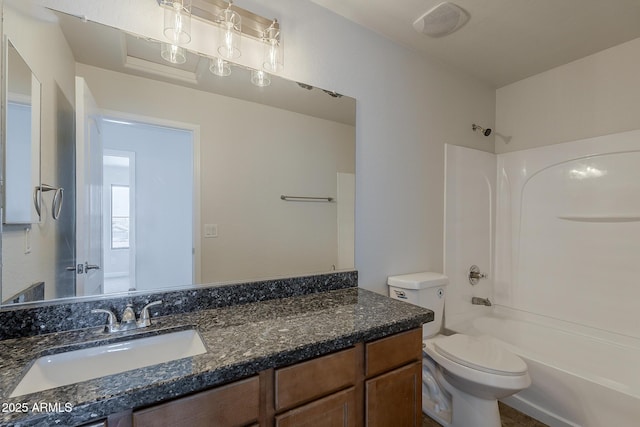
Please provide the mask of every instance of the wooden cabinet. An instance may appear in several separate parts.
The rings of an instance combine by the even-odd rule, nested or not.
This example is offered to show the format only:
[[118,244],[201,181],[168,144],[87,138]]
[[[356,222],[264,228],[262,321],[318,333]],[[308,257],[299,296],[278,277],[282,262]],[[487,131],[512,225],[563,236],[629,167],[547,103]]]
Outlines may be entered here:
[[421,388],[422,328],[366,343],[360,343],[353,347],[293,365],[261,372],[256,376],[146,408],[115,414],[108,418],[108,427],[216,426],[307,427],[359,427],[363,426],[388,427],[417,427],[421,425]]
[[276,427],[295,427],[299,426],[312,427],[351,427],[356,426],[357,421],[358,405],[356,399],[355,388],[351,387],[349,389],[336,393],[324,398],[314,401],[303,406],[286,412],[281,415],[276,416]]
[[133,412],[133,427],[163,427],[182,426],[199,427],[222,426],[240,426],[249,425],[257,422],[259,415],[259,381],[257,376],[213,389]]
[[367,426],[376,427],[397,426],[418,427],[422,425],[421,398],[421,362],[416,362],[366,381],[366,410],[365,418]]
[[387,426],[402,427],[419,427],[422,423],[422,394],[421,390],[422,348],[422,329],[417,329],[395,335],[366,344],[366,359],[365,366],[367,378],[365,388],[365,425],[373,427],[383,427]]

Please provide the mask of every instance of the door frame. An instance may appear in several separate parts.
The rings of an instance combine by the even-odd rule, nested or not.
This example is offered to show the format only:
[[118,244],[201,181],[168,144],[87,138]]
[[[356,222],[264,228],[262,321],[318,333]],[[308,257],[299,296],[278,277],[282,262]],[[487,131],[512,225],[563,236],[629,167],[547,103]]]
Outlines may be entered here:
[[154,117],[123,112],[115,110],[102,109],[102,118],[107,120],[127,122],[136,122],[142,124],[153,125],[192,132],[193,156],[193,233],[192,240],[193,244],[192,251],[192,284],[200,284],[202,281],[201,268],[201,238],[200,234],[201,206],[201,182],[200,159],[201,154],[200,149],[200,125],[198,124],[177,121]]

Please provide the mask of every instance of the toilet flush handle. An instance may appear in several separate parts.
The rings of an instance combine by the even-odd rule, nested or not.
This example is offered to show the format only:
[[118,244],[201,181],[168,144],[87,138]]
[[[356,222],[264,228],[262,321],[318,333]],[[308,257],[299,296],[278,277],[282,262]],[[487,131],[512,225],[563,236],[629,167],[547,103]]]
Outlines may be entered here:
[[480,279],[484,279],[488,277],[486,273],[481,273],[479,267],[476,265],[472,265],[469,270],[468,277],[469,281],[471,285],[477,285]]

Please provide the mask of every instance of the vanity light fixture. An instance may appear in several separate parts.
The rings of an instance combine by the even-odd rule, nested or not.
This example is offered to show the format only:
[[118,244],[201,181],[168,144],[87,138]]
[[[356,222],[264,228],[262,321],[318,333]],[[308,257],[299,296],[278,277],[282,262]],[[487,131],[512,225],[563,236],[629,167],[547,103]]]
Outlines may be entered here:
[[220,24],[220,44],[217,49],[218,53],[224,58],[229,59],[239,58],[241,54],[240,46],[241,36],[241,22],[242,20],[240,14],[231,9],[233,2],[230,0],[227,7],[218,17],[218,21]]
[[263,66],[264,70],[274,73],[281,71],[283,64],[282,50],[281,46],[282,42],[280,31],[280,27],[277,19],[274,19],[270,26],[264,30],[262,39],[264,44],[264,49]]
[[186,53],[185,49],[181,47],[174,44],[166,43],[162,43],[161,48],[161,57],[165,60],[173,64],[182,64],[186,62]]
[[231,69],[230,64],[226,61],[220,58],[211,58],[210,63],[209,70],[215,75],[222,77],[229,76],[231,73]]
[[251,73],[251,83],[259,87],[265,87],[269,86],[271,82],[269,74],[262,70],[252,70]]
[[180,45],[189,43],[191,40],[191,0],[163,0],[164,10],[164,34],[171,43]]
[[[164,14],[165,18],[164,33],[171,45],[182,46],[191,40],[191,17],[216,26],[219,37],[213,41],[213,47],[216,52],[212,55],[224,61],[235,59],[241,57],[241,40],[246,37],[263,45],[262,58],[255,58],[259,68],[269,73],[277,73],[282,70],[284,61],[281,26],[277,19],[269,19],[234,5],[233,0],[157,0],[158,4],[165,9]],[[225,75],[229,72],[223,64],[211,62],[210,67],[211,72],[218,75]],[[256,77],[260,82],[269,80],[268,76],[261,75]]]

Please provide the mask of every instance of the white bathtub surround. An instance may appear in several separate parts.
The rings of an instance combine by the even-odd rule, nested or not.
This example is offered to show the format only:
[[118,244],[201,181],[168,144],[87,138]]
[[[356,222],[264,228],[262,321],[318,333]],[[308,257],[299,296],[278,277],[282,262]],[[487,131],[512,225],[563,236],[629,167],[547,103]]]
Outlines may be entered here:
[[[605,426],[635,427],[640,419],[640,378],[637,367],[640,356],[640,330],[637,326],[637,302],[640,298],[638,255],[640,251],[640,130],[636,130],[497,155],[497,175],[494,270],[491,294],[493,306],[489,308],[468,305],[465,312],[465,297],[446,304],[446,328],[455,332],[487,337],[505,344],[526,361],[533,383],[530,388],[504,401],[552,426],[600,427]],[[461,274],[463,270],[455,261],[482,255],[476,247],[491,245],[490,225],[470,216],[482,218],[485,213],[477,210],[462,210],[447,201],[446,273]],[[458,244],[450,254],[451,245],[459,239],[456,224],[466,224],[473,221],[483,224],[488,237],[479,232],[476,237],[485,240],[470,245]],[[458,147],[464,154],[452,168],[447,162],[447,170],[478,164],[486,154]],[[451,281],[447,295],[464,295],[476,290],[464,278]],[[464,179],[450,187],[464,189],[468,181],[478,180],[470,174],[447,175],[447,181]]]
[[[490,307],[470,304],[472,297],[488,298],[494,300],[493,282],[494,278],[493,260],[494,256],[496,165],[496,155],[482,151],[446,144],[445,149],[445,205],[444,274],[449,278],[452,285],[448,287],[445,321],[445,327],[473,317],[483,315],[490,311]],[[487,274],[488,278],[479,280],[477,285],[471,286],[468,279],[469,268],[473,265],[477,265],[483,273]]]
[[640,339],[640,329],[637,325],[637,303],[640,299],[640,286],[636,286],[640,270],[638,259],[640,251],[640,131],[638,130],[498,155],[498,191],[497,208],[495,302],[500,305]]

